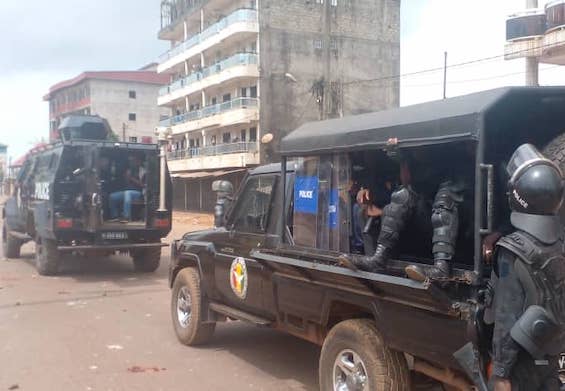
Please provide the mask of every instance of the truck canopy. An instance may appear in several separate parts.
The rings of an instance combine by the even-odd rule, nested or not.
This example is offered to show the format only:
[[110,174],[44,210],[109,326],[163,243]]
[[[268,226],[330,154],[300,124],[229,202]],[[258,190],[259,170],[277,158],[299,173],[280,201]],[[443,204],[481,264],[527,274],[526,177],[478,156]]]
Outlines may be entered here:
[[565,87],[505,87],[447,99],[382,111],[329,120],[306,123],[283,138],[280,151],[282,155],[295,156],[376,148],[385,146],[393,140],[400,146],[409,147],[468,139],[477,141],[494,132],[501,131],[509,134],[526,133],[532,129],[543,126],[548,140],[561,131],[562,117],[562,110],[565,105]]

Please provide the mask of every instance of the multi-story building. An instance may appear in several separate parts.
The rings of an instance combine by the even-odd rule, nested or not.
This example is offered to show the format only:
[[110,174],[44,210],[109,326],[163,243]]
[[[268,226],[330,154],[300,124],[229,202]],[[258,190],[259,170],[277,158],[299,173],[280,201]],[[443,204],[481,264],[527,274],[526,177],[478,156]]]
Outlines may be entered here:
[[288,132],[306,121],[379,110],[399,105],[399,85],[397,79],[382,80],[399,73],[399,34],[400,0],[162,0],[161,5],[161,28],[158,38],[170,41],[172,47],[160,57],[158,72],[171,74],[171,83],[160,90],[158,104],[171,110],[170,118],[161,122],[161,126],[170,127],[172,134],[169,167],[175,178],[175,206],[179,208],[211,210],[214,201],[209,186],[212,178],[228,173],[237,184],[245,168],[277,159],[277,142]]
[[8,149],[7,145],[1,144],[0,142],[0,195],[3,195],[5,190],[4,187],[4,182],[7,177],[8,177],[7,156],[7,149]]
[[526,9],[510,15],[506,22],[506,34],[505,59],[510,60],[521,58],[526,58],[526,85],[538,85],[538,63],[565,65],[565,0],[551,0],[546,3],[544,8],[538,8],[538,0],[526,0]]
[[154,70],[143,69],[138,71],[119,71],[85,72],[72,79],[61,82],[53,86],[44,98],[49,104],[49,124],[51,141],[57,137],[56,131],[63,117],[72,114],[98,115],[108,120],[113,131],[121,141],[154,143],[154,131],[162,117],[168,111],[157,106],[156,102],[159,89],[168,83],[169,76],[165,74],[159,74]]

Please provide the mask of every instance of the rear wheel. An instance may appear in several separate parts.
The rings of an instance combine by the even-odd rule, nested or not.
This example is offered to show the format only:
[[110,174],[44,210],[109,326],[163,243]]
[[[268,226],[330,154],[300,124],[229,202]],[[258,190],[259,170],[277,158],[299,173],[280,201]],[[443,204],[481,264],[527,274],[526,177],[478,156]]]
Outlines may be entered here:
[[5,223],[2,230],[3,248],[4,257],[9,258],[20,258],[20,250],[22,245],[21,241],[8,234],[8,232]]
[[216,326],[215,322],[203,323],[203,302],[202,293],[200,287],[200,280],[198,272],[193,268],[185,268],[178,273],[173,284],[171,303],[171,312],[174,329],[178,339],[182,343],[188,346],[206,344],[212,337]]
[[55,275],[58,271],[60,254],[57,249],[56,241],[55,240],[38,237],[35,242],[36,246],[35,254],[36,268],[39,274],[47,276],[51,275]]
[[[561,169],[564,174],[565,172],[565,134],[561,134],[555,138],[545,146],[543,150],[543,154],[549,159],[555,162]],[[561,221],[565,223],[565,205],[562,205],[559,214]]]
[[138,272],[148,273],[156,271],[160,265],[161,251],[161,247],[157,247],[153,248],[148,248],[140,250],[133,251],[132,256],[135,270]]
[[339,323],[331,329],[323,344],[320,360],[319,370],[320,390],[356,390],[402,391],[411,389],[410,380],[410,375],[405,358],[401,353],[390,349],[385,346],[372,321],[365,319],[352,319]]

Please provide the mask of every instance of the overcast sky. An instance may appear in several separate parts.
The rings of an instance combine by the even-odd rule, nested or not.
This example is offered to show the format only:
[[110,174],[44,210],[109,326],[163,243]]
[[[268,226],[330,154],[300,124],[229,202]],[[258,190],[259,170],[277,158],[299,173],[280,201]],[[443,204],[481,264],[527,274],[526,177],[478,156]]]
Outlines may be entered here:
[[[0,119],[0,143],[10,144],[9,154],[16,157],[25,152],[33,143],[48,135],[48,105],[41,99],[51,85],[87,70],[107,70],[136,69],[154,60],[167,49],[167,44],[156,39],[160,23],[159,8],[160,0],[108,0],[86,1],[68,0],[36,0],[16,1],[0,0]],[[448,51],[448,62],[452,64],[475,59],[503,54],[506,16],[509,12],[524,8],[525,0],[402,0],[401,74],[443,66],[443,52]],[[448,97],[505,85],[521,85],[524,79],[524,65],[522,60],[508,61],[499,59],[448,70]],[[404,105],[442,98],[442,75],[442,71],[401,78],[401,104]],[[565,84],[565,71],[560,67],[542,66],[540,78],[541,84]],[[540,0],[540,7],[546,2]]]

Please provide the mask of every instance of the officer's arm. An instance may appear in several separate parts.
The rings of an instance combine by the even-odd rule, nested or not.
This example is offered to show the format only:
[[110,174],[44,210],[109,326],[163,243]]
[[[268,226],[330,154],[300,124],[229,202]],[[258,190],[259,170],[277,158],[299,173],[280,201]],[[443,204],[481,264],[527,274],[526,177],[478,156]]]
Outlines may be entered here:
[[514,269],[515,256],[504,248],[498,248],[498,274],[499,278],[497,282],[495,296],[495,324],[493,340],[494,362],[493,375],[502,378],[509,378],[511,370],[515,363],[520,349],[519,345],[511,338],[510,331],[512,327],[524,311],[525,293]]

